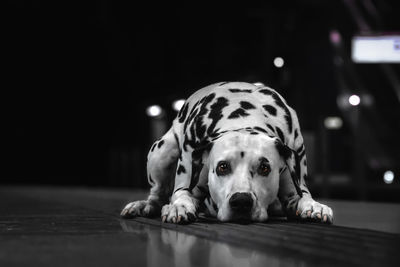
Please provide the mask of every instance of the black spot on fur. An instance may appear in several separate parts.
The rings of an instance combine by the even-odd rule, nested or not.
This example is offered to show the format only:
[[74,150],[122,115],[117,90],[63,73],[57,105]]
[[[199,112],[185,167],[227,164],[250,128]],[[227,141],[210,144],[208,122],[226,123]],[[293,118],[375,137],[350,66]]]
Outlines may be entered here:
[[218,207],[214,201],[212,201],[212,205],[215,211],[218,212]]
[[177,175],[180,175],[182,173],[186,173],[186,171],[183,165],[179,164],[179,166],[177,170]]
[[[187,145],[195,149],[200,141],[206,138],[206,133],[207,127],[204,121],[204,117],[209,110],[207,106],[215,97],[215,92],[204,97],[200,100],[196,102],[196,103],[192,109],[188,118],[185,122],[184,127],[185,139],[183,145],[184,150],[187,151]],[[189,130],[186,129],[189,127]]]
[[300,164],[299,157],[297,153],[292,153],[294,157],[294,163],[295,161],[293,168],[292,166],[292,170],[294,170],[294,172],[292,171],[291,173],[292,179],[296,189],[297,193],[301,196],[302,196],[302,193],[300,187]]
[[298,136],[298,129],[295,129],[294,134],[294,139],[296,140]]
[[298,199],[294,197],[292,197],[292,198],[288,200],[287,209],[292,210],[290,211],[295,211],[297,209]]
[[252,177],[254,177],[254,172],[250,171],[251,178]]
[[256,107],[254,105],[249,102],[245,101],[240,101],[240,104],[241,108],[246,109],[244,110],[255,109]]
[[195,161],[200,161],[204,152],[206,151],[210,151],[214,143],[212,142],[207,141],[207,139],[205,139],[201,142],[196,144],[196,146],[193,151],[192,154],[192,160]]
[[230,92],[235,93],[252,93],[252,90],[250,89],[229,89]]
[[179,111],[178,116],[179,119],[177,120],[181,123],[184,122],[186,118],[188,111],[188,107],[189,107],[188,103],[185,103],[182,109]]
[[151,148],[151,152],[153,152],[155,148],[157,143],[156,142],[154,143],[153,144]]
[[200,100],[200,103],[205,104],[204,106],[211,102],[215,97],[216,96],[215,93],[212,93],[204,97]]
[[177,144],[179,145],[179,139],[176,133],[174,133],[174,137]]
[[307,166],[307,161],[305,159],[303,162],[304,167],[305,166]]
[[221,134],[222,133],[218,132],[218,128],[217,130],[213,132],[210,134],[209,135],[210,138],[219,138]]
[[148,179],[150,184],[153,185],[155,184],[154,180],[152,179],[151,175],[148,175]]
[[272,95],[274,92],[272,90],[264,88],[264,89],[259,90],[258,92],[259,92],[266,95]]
[[299,155],[303,150],[305,148],[303,143],[296,151]]
[[195,128],[195,135],[199,140],[200,138],[200,140],[204,138],[207,127],[206,129],[206,125],[203,124],[203,120],[199,118],[196,122],[196,124],[194,128]]
[[231,113],[228,117],[228,119],[234,119],[236,118],[249,116],[250,114],[247,113],[244,109],[240,108],[236,110]]
[[254,130],[256,130],[264,133],[268,133],[266,130],[260,127],[256,126],[255,128],[254,126]]
[[245,153],[244,153],[242,150],[240,154],[241,156],[243,158]]
[[195,127],[196,138],[200,140],[204,139],[207,128],[203,121],[203,117],[207,114],[208,111],[207,106],[215,97],[215,93],[212,93],[205,97],[204,97],[200,100],[201,106],[200,105],[200,110],[195,119],[195,124],[190,127]]
[[158,143],[157,147],[160,148],[162,148],[160,147],[164,144],[164,140],[162,140]]
[[190,192],[198,183],[201,171],[203,167],[203,164],[198,160],[194,160],[192,164],[192,174],[190,182],[189,188]]
[[184,187],[180,187],[178,188],[175,190],[174,191],[175,194],[177,191],[184,190],[189,190],[189,189]]
[[[300,160],[304,157],[306,153],[305,149],[303,150],[302,151],[299,155],[299,160]],[[304,146],[303,145],[303,147],[304,147]]]
[[291,149],[289,148],[280,141],[279,140],[275,140],[275,145],[281,157],[282,157],[286,160],[290,158],[292,154],[293,153]]
[[277,115],[277,109],[274,107],[270,105],[263,105],[263,107],[270,115],[275,116]]
[[271,131],[275,133],[275,130],[270,124],[266,124],[266,125]]
[[202,156],[205,151],[210,151],[213,145],[213,142],[210,142],[205,139],[202,142],[198,143],[192,153],[192,173],[190,182],[189,191],[191,191],[197,184],[198,183],[200,174],[203,167],[202,160]]
[[303,143],[298,150],[297,148],[297,151],[296,151],[299,157],[299,161],[300,160],[305,156],[305,147]]
[[249,134],[254,135],[258,135],[260,133],[256,132],[252,132]]
[[188,136],[189,135],[185,135],[185,138],[183,144],[183,149],[185,152],[188,151],[187,146],[190,145],[190,141],[191,142]]
[[211,105],[210,109],[211,109],[209,114],[208,116],[212,121],[207,131],[207,132],[209,136],[213,133],[217,123],[221,120],[222,116],[223,118],[222,112],[225,107],[229,105],[228,99],[227,99],[223,97],[218,97],[220,98],[217,98],[216,102]]
[[231,82],[223,82],[218,85],[221,86],[229,83]]
[[271,95],[273,99],[274,99],[276,104],[284,110],[285,114],[285,116],[284,116],[288,127],[289,133],[292,133],[293,129],[293,125],[292,118],[291,114],[287,106],[283,101],[278,94],[274,93]]
[[189,125],[189,124],[195,117],[198,113],[199,111],[198,107],[199,105],[199,101],[195,103],[192,108],[187,119],[186,120],[184,124],[184,133],[186,133],[187,126]]
[[204,194],[208,194],[209,190],[205,187],[207,186],[199,185],[197,187],[199,190],[200,191]]
[[309,192],[303,189],[300,191],[304,194],[309,194]]
[[284,135],[282,131],[279,127],[275,127],[276,131],[278,135],[278,136],[282,142],[283,143],[285,143],[285,140]]

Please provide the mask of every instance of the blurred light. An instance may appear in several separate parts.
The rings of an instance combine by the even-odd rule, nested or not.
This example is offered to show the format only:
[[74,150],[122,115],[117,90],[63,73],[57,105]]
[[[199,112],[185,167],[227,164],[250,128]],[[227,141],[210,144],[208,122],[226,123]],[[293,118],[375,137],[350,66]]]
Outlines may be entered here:
[[369,107],[373,105],[374,101],[374,99],[372,95],[368,94],[362,94],[361,97],[363,100],[363,106],[365,106]]
[[327,129],[340,129],[342,127],[343,123],[342,119],[339,117],[328,117],[324,119],[324,124]]
[[176,100],[172,103],[172,107],[175,111],[179,112],[183,105],[184,105],[185,101],[184,99],[178,99],[180,100]]
[[339,94],[337,97],[336,101],[339,108],[343,110],[345,110],[350,107],[348,100],[348,95],[343,94]]
[[400,35],[396,35],[386,35],[364,36],[357,36],[353,37],[352,42],[352,60],[357,63],[400,63]]
[[283,58],[279,57],[276,57],[273,62],[276,67],[279,68],[283,67],[284,63],[284,62]]
[[356,106],[360,104],[360,97],[357,95],[351,95],[348,100],[351,105]]
[[383,176],[383,179],[386,184],[391,184],[393,182],[394,178],[394,173],[391,171],[389,170],[385,172]]
[[261,87],[266,86],[261,82],[257,82],[253,83],[255,86]]
[[330,33],[330,40],[333,44],[337,45],[341,43],[341,37],[340,33],[336,30],[332,30]]
[[158,105],[151,105],[153,106],[149,106],[146,110],[146,114],[151,117],[156,117],[160,116],[162,112],[162,108]]

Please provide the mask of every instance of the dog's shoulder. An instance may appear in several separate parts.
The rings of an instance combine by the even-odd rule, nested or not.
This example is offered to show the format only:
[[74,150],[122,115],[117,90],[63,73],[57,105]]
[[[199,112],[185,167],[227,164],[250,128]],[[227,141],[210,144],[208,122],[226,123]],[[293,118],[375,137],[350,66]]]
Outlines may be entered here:
[[273,89],[265,86],[258,86],[253,84],[242,82],[222,82],[210,85],[197,91],[189,97],[178,114],[174,122],[174,126],[176,130],[177,137],[185,150],[189,148],[195,149],[199,146],[203,146],[218,136],[219,133],[224,131],[241,128],[255,128],[280,138],[282,142],[287,143],[298,129],[296,114],[281,95]]

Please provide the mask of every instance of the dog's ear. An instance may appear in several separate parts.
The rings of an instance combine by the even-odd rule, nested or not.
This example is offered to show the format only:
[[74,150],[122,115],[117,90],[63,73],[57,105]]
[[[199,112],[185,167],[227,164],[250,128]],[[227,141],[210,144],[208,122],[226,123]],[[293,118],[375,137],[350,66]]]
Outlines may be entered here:
[[212,141],[205,139],[203,140],[197,144],[192,153],[192,161],[204,163],[205,161],[208,157],[209,152],[212,148],[213,144],[213,141]]
[[286,145],[284,144],[277,138],[275,141],[275,145],[278,152],[281,158],[286,166],[289,170],[293,183],[295,186],[297,193],[301,196],[302,196],[302,192],[300,186],[300,163],[298,154],[293,150]]
[[208,158],[209,152],[212,148],[213,144],[213,142],[206,139],[204,139],[196,145],[196,146],[192,153],[192,173],[191,182],[189,188],[191,190],[199,183],[199,179],[203,170],[203,173],[208,170]]

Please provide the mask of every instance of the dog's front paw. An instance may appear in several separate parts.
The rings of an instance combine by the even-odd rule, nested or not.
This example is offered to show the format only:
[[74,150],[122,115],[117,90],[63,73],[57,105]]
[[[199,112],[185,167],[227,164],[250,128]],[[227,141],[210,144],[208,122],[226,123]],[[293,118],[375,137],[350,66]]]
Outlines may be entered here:
[[122,210],[120,215],[125,218],[131,218],[140,216],[143,217],[151,217],[155,216],[160,213],[160,207],[157,202],[156,204],[154,201],[145,200],[142,200],[133,202],[127,204],[123,210]]
[[333,212],[331,208],[326,205],[317,202],[311,198],[304,198],[304,197],[300,199],[298,203],[298,207],[296,212],[296,216],[304,220],[311,220],[315,222],[319,222],[331,224],[333,223]]
[[172,204],[164,205],[161,212],[162,222],[184,224],[196,221],[197,216],[196,215],[196,209],[194,205],[190,203],[176,203]]

